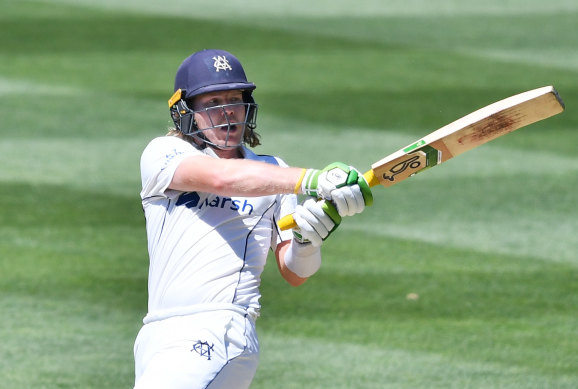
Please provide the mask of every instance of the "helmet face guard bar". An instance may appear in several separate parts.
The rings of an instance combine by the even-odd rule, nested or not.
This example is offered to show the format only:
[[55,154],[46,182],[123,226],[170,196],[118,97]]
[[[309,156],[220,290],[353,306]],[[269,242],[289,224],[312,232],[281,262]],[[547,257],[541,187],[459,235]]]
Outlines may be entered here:
[[[251,134],[256,127],[256,119],[258,107],[253,101],[248,102],[220,105],[202,109],[197,111],[190,109],[186,102],[181,96],[184,96],[184,91],[178,90],[169,101],[170,113],[177,130],[187,136],[191,136],[204,143],[220,149],[229,149],[236,148],[244,144],[246,140]],[[225,139],[223,144],[218,144],[209,140],[203,132],[214,129],[226,129]],[[232,121],[226,111],[241,109],[239,108],[243,107],[245,112],[243,121]],[[209,125],[204,128],[198,128],[197,124],[193,116],[198,113],[203,114],[208,119]],[[229,143],[230,133],[232,129],[236,130],[240,129],[241,135],[239,142],[233,143]],[[224,117],[227,123],[215,124],[213,119],[217,117]]]

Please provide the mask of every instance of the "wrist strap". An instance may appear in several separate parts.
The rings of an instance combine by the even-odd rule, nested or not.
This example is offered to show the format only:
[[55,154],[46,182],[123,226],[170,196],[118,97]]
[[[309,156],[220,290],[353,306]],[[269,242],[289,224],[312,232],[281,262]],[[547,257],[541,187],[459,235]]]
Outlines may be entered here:
[[299,193],[301,189],[301,185],[304,177],[306,173],[307,169],[303,168],[301,172],[300,176],[295,186],[294,190],[294,194],[299,194]]

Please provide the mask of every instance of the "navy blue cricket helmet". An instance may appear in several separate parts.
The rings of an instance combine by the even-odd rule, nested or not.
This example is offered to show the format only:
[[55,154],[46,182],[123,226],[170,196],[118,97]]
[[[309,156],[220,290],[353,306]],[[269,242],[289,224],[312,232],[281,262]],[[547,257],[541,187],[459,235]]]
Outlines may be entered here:
[[257,87],[252,82],[248,82],[246,75],[242,66],[238,59],[230,53],[222,50],[217,50],[211,49],[197,52],[185,59],[177,70],[174,87],[174,93],[179,89],[186,91],[183,97],[185,100],[204,93],[229,90],[239,89],[247,91],[252,91]]
[[[253,147],[259,144],[258,134],[254,132],[258,107],[252,96],[252,92],[256,87],[254,83],[248,81],[242,65],[236,57],[227,51],[210,49],[197,52],[186,58],[179,67],[176,74],[174,86],[174,93],[169,102],[171,116],[177,130],[184,134],[195,138],[205,145],[221,148],[234,148],[240,146],[241,143],[220,145],[213,143],[207,139],[203,132],[214,128],[225,127],[230,131],[233,127],[242,127],[243,132],[242,143],[248,143]],[[226,124],[213,124],[206,128],[199,129],[194,119],[194,113],[192,101],[195,97],[206,93],[224,91],[241,89],[243,96],[243,105],[245,105],[245,119],[241,122],[233,123],[228,120]],[[226,105],[220,105],[209,109],[225,112]]]

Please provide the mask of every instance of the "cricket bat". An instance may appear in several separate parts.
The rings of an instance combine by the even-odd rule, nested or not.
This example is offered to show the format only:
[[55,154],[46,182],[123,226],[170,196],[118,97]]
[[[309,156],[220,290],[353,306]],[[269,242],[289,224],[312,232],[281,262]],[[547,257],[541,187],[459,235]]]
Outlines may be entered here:
[[[499,137],[531,124],[550,117],[562,112],[565,107],[562,100],[553,86],[546,86],[515,95],[481,108],[433,132],[388,156],[374,163],[364,176],[372,188],[380,184],[386,187],[391,186],[427,169],[438,165],[456,156]],[[279,225],[282,230],[297,227],[291,214],[280,219]]]

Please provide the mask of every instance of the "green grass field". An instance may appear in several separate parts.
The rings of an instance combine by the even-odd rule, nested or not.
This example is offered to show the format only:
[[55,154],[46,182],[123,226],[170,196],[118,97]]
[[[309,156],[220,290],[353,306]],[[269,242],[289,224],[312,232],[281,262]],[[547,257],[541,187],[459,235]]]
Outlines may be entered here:
[[192,52],[204,48],[221,48],[235,53],[242,61],[250,79],[258,85],[259,128],[264,144],[254,151],[279,155],[292,165],[320,167],[339,159],[365,170],[374,161],[473,110],[516,93],[546,85],[555,85],[567,105],[564,113],[497,140],[392,188],[376,188],[373,208],[345,222],[325,245],[323,269],[301,288],[285,285],[271,260],[263,277],[262,317],[257,321],[262,346],[261,363],[252,388],[578,388],[578,104],[578,3],[574,0],[396,1],[190,1],[158,2],[151,0],[0,0],[0,312],[0,372],[2,388],[130,388],[133,382],[132,346],[146,309],[147,254],[144,220],[140,203],[139,155],[147,142],[170,126],[167,106],[177,65]]

